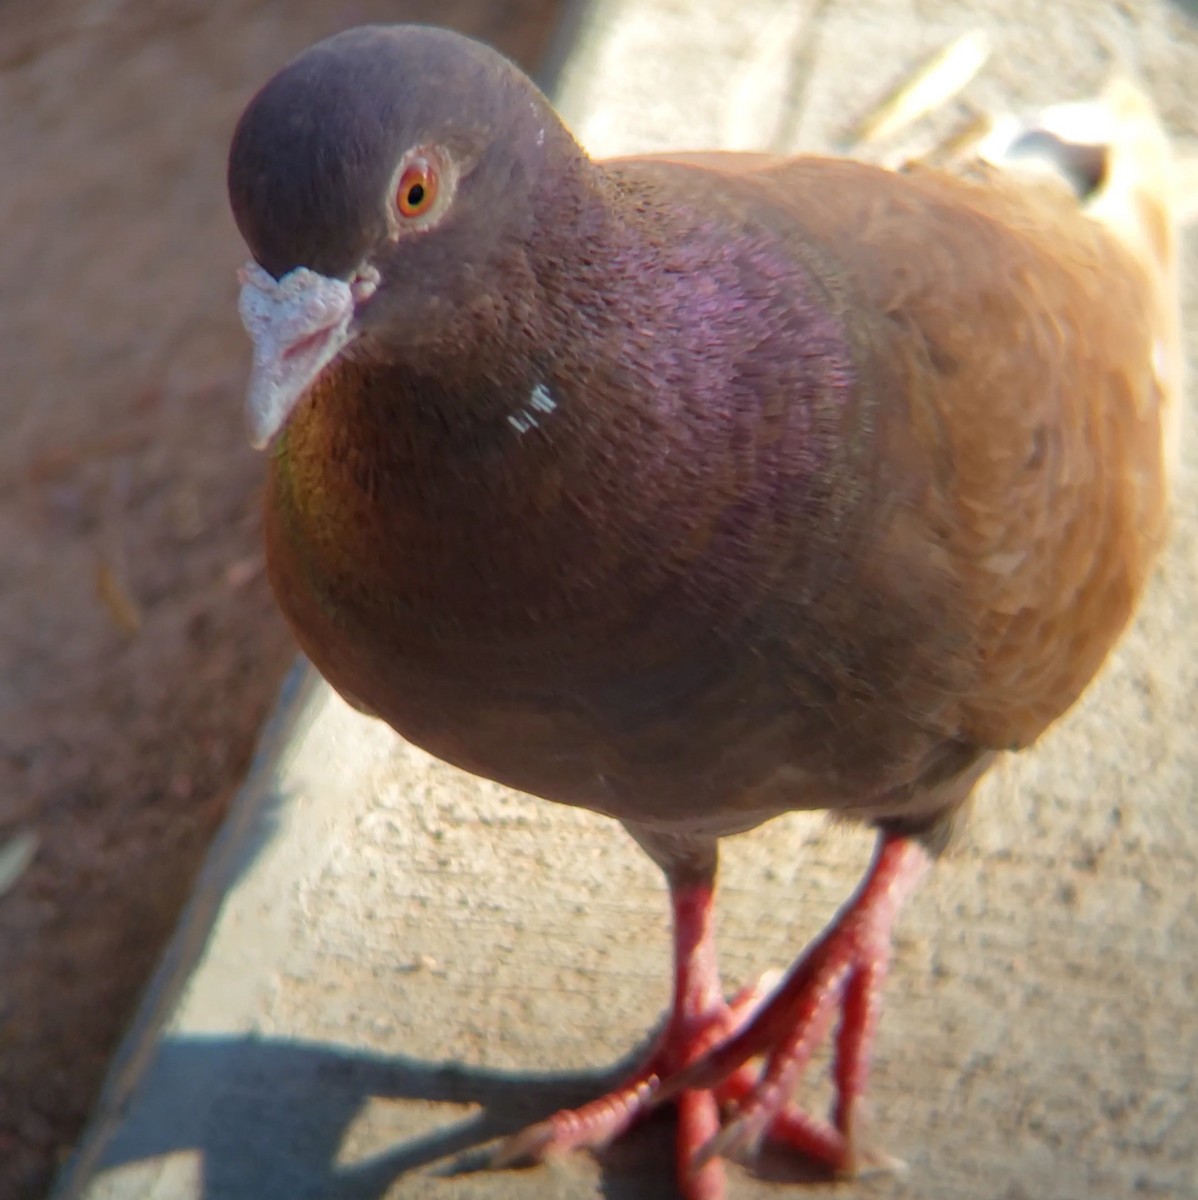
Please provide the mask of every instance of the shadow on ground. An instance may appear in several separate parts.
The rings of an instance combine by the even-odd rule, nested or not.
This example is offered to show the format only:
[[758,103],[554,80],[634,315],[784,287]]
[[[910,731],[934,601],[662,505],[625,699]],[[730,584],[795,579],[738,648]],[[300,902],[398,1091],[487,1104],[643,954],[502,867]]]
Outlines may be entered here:
[[[486,1145],[562,1108],[583,1103],[618,1081],[631,1065],[625,1061],[609,1071],[542,1075],[487,1070],[356,1053],[338,1045],[217,1036],[175,1038],[164,1041],[140,1092],[157,1100],[132,1112],[104,1151],[105,1168],[110,1171],[185,1151],[198,1155],[202,1182],[193,1193],[199,1200],[380,1200],[384,1195],[426,1195],[430,1177],[490,1171]],[[673,1131],[669,1114],[651,1120],[600,1154],[600,1194],[611,1200],[660,1200],[673,1194]],[[408,1138],[401,1133],[388,1149],[349,1163],[343,1150],[356,1123],[375,1100],[447,1106],[436,1127]],[[819,1178],[792,1159],[768,1152],[756,1166],[758,1176],[788,1183]],[[546,1194],[548,1178],[518,1189],[521,1195]],[[454,1115],[449,1106],[470,1106],[471,1112]],[[497,1182],[494,1195],[508,1194]],[[416,1120],[427,1127],[425,1111]]]
[[[204,1183],[196,1195],[206,1200],[303,1200],[373,1200],[386,1194],[401,1177],[438,1162],[437,1175],[484,1168],[486,1156],[478,1148],[568,1105],[586,1101],[617,1075],[573,1074],[538,1076],[438,1065],[402,1057],[373,1057],[335,1046],[253,1038],[189,1037],[164,1041],[141,1092],[160,1101],[133,1112],[104,1152],[108,1169],[183,1151],[199,1152]],[[356,1163],[339,1162],[347,1134],[372,1099],[481,1106],[463,1117],[448,1114],[432,1131],[401,1140],[388,1150]],[[668,1136],[635,1136],[604,1156],[605,1192],[622,1200],[654,1200],[670,1193]],[[667,1132],[655,1121],[658,1135]]]

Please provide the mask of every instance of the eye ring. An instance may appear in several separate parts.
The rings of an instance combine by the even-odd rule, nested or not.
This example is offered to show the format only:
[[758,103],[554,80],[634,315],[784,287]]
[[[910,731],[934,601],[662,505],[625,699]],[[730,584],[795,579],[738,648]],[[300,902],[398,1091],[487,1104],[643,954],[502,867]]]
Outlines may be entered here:
[[433,208],[439,191],[439,178],[437,170],[429,160],[423,156],[411,160],[402,171],[396,187],[394,201],[396,211],[402,219],[411,220],[425,215]]

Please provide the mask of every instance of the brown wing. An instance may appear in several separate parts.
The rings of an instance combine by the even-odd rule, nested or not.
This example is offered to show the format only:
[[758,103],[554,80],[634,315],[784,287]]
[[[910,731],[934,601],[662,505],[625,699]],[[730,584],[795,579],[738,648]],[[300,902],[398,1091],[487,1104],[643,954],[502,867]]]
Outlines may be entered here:
[[981,745],[1003,748],[1027,745],[1079,697],[1128,620],[1163,536],[1166,497],[1161,448],[1163,395],[1156,373],[1162,306],[1147,271],[1061,189],[1020,184],[993,170],[976,183],[921,168],[897,175],[834,160],[798,160],[755,177],[784,199],[803,229],[846,274],[865,307],[859,324],[875,358],[874,379],[883,388],[901,381],[905,395],[878,398],[888,411],[902,410],[896,438],[915,437],[931,469],[916,503],[950,557],[966,610],[977,614],[975,683],[962,705],[962,735]]

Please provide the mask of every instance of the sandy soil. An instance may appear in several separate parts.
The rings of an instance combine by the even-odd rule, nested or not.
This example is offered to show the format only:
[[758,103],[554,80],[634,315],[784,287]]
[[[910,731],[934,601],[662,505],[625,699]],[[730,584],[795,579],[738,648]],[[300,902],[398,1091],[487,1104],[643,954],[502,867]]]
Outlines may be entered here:
[[86,1115],[108,1058],[185,899],[195,869],[249,760],[258,728],[293,653],[261,571],[258,532],[259,461],[245,445],[240,411],[248,347],[236,321],[234,271],[244,256],[223,199],[224,157],[231,126],[252,89],[297,49],[340,27],[371,20],[437,20],[485,38],[530,65],[547,44],[558,0],[364,0],[336,3],[235,0],[29,0],[0,6],[0,589],[0,864],[33,846],[33,858],[0,895],[0,1198],[39,1197]]

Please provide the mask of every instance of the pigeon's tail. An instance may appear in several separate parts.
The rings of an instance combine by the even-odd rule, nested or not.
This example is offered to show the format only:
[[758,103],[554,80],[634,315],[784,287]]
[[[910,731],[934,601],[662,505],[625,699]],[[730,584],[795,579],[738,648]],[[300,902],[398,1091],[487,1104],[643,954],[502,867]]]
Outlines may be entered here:
[[1152,362],[1166,401],[1165,451],[1171,467],[1177,465],[1183,354],[1181,340],[1177,255],[1179,197],[1169,144],[1150,99],[1134,84],[1119,78],[1093,101],[1057,105],[1040,111],[1033,124],[999,121],[979,149],[980,155],[1007,170],[1047,173],[1062,179],[1073,189],[1087,214],[1107,227],[1142,265],[1153,283],[1156,335]]

